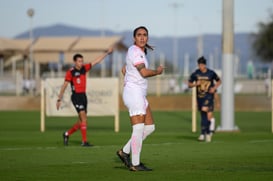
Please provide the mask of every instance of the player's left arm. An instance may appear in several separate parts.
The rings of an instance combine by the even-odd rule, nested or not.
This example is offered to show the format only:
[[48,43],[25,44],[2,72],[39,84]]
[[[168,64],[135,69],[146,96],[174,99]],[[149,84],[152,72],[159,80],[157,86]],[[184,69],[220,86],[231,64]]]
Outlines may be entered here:
[[214,100],[216,104],[216,107],[219,108],[220,108],[220,101],[219,96],[217,92],[217,90],[214,94]]
[[221,80],[219,76],[214,72],[213,79],[213,80],[217,81],[216,82],[214,86],[210,88],[209,92],[211,93],[215,93],[217,89],[221,84]]
[[218,79],[213,87],[210,88],[210,93],[215,93],[217,89],[221,84],[221,79]]

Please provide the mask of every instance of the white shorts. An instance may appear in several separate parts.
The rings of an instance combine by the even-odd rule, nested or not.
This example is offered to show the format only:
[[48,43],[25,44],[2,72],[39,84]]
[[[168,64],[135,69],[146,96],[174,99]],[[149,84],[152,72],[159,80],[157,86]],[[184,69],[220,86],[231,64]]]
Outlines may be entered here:
[[148,106],[148,102],[146,98],[146,91],[145,91],[142,89],[128,87],[124,87],[123,94],[123,101],[125,105],[128,109],[130,117],[132,116],[139,115],[146,115],[146,110]]

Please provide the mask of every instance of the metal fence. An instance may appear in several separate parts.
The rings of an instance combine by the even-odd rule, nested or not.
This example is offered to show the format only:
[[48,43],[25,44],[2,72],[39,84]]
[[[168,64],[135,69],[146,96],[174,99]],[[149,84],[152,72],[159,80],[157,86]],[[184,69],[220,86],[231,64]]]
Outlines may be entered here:
[[[10,95],[40,95],[40,80],[28,80],[24,79],[21,73],[17,72],[16,74],[7,73],[0,77],[0,94],[3,95],[7,94]],[[187,83],[188,77],[183,77],[179,75],[165,74],[159,76],[148,78],[148,94],[164,95],[169,94],[178,94],[187,93],[192,90],[187,88]],[[271,92],[271,80],[261,79],[248,79],[240,79],[234,80],[234,90],[235,94],[264,94],[270,96]],[[43,75],[42,78],[53,77],[64,77],[64,71],[62,74],[58,73],[48,73]],[[122,92],[123,82],[123,77],[121,74],[120,79],[120,93]],[[221,86],[217,92],[221,93]]]

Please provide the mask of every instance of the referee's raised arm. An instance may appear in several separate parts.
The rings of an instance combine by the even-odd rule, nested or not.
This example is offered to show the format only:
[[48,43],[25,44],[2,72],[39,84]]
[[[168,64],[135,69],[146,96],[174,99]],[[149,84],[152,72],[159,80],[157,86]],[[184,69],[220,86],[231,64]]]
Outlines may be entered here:
[[110,47],[105,53],[95,59],[95,60],[91,62],[92,66],[94,66],[102,61],[105,57],[113,52],[113,47]]

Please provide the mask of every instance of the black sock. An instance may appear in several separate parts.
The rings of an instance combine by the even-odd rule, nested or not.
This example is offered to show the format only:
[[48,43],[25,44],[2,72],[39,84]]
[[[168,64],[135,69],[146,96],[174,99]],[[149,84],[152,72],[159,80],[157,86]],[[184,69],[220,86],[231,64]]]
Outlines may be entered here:
[[205,135],[207,131],[207,113],[202,111],[201,112],[201,134]]
[[211,130],[210,132],[210,126],[211,122],[212,121],[208,120],[207,121],[206,134],[210,134]]

